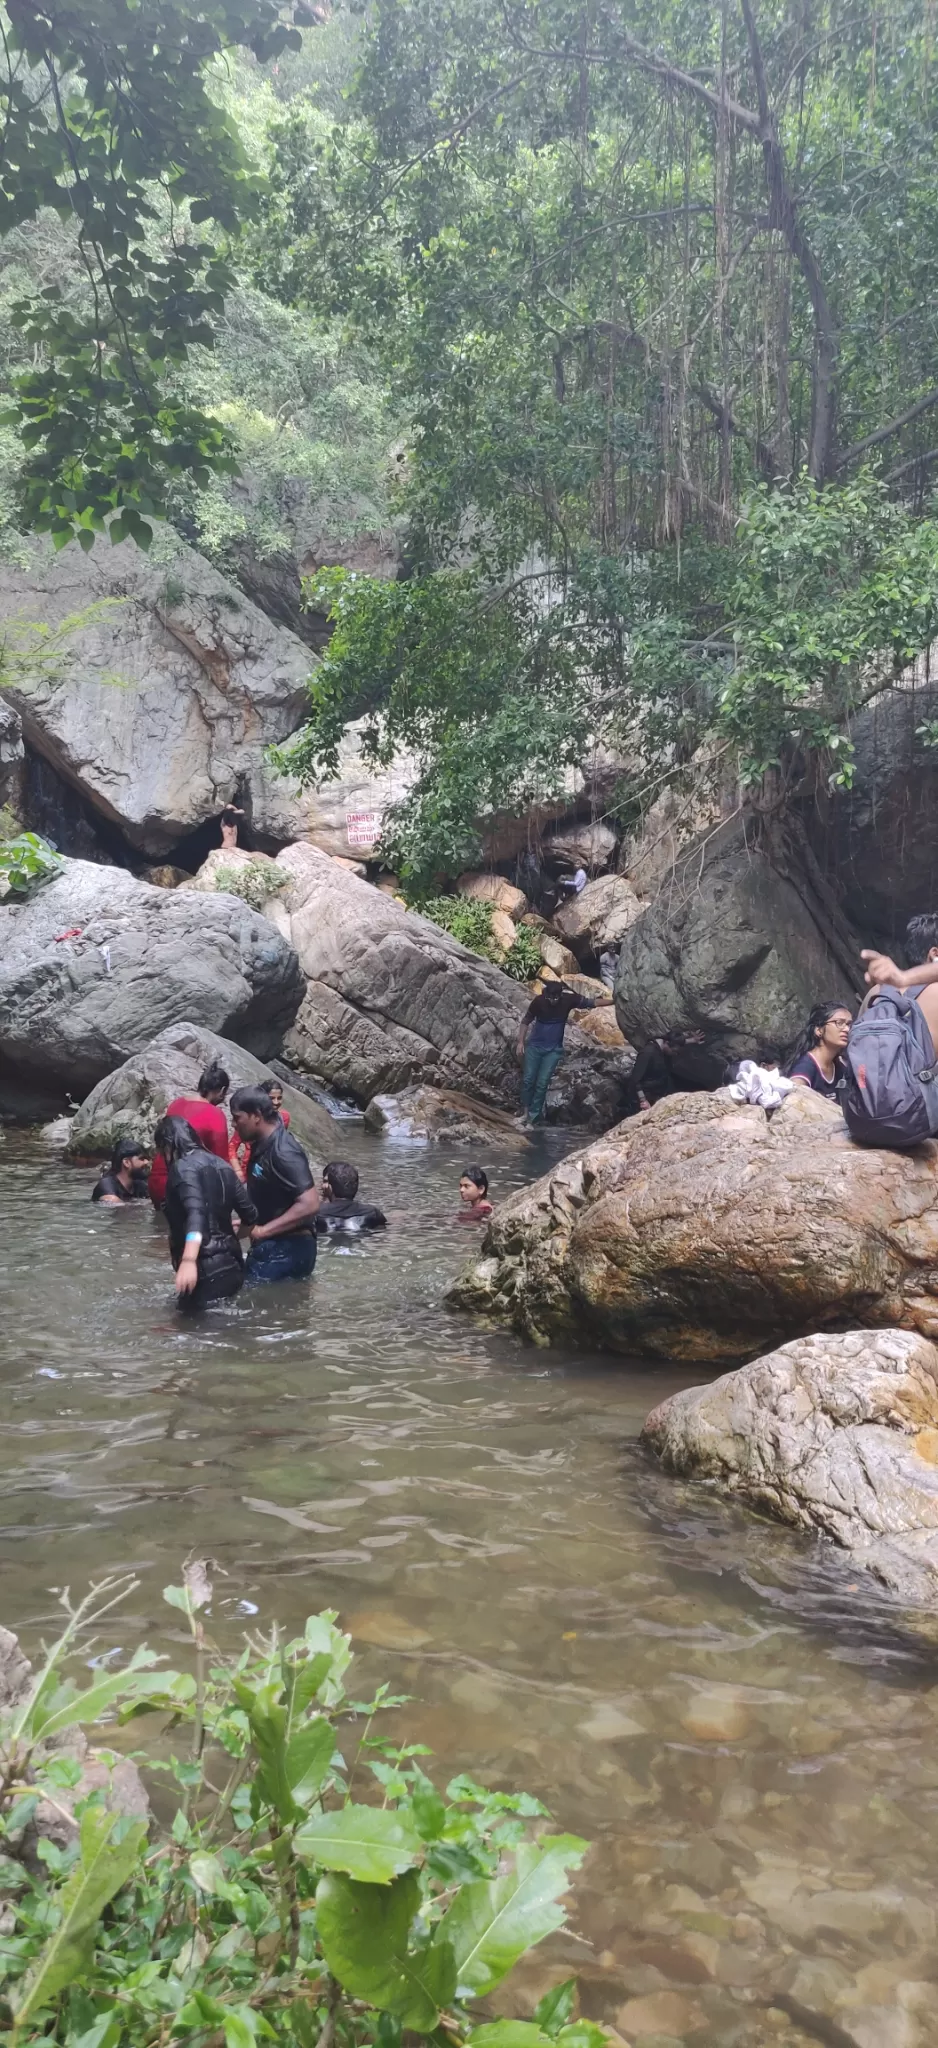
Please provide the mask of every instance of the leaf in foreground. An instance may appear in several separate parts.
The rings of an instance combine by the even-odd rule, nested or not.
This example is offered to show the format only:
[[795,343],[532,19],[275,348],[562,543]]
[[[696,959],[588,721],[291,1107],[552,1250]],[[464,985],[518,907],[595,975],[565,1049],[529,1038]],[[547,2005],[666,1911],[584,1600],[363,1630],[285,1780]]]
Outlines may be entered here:
[[365,1883],[385,1885],[417,1861],[421,1852],[421,1842],[412,1821],[406,1814],[351,1803],[340,1809],[316,1815],[297,1830],[294,1847],[300,1856],[329,1870],[341,1871]]
[[121,1819],[118,1815],[93,1807],[84,1813],[80,1827],[80,1858],[60,1894],[61,1921],[23,1984],[23,1997],[14,2016],[14,2025],[22,2025],[80,1975],[92,1949],[95,1930],[103,1910],[131,1874],[147,1832],[145,1821],[134,1822],[116,1845],[111,1838]]
[[440,2009],[453,1998],[456,1979],[455,1961],[448,1942],[409,1953],[409,1935],[421,1898],[419,1878],[412,1870],[396,1878],[390,1885],[360,1884],[341,1874],[329,1874],[320,1881],[316,1896],[316,1927],[328,1968],[349,1993],[398,2018],[406,2029],[429,2034],[438,2024]]
[[483,1996],[500,1983],[524,1952],[563,1924],[565,1916],[560,1900],[569,1885],[569,1873],[581,1864],[588,1844],[575,1836],[550,1837],[537,1844],[521,1844],[516,1851],[516,1870],[504,1876],[465,1885],[440,1924],[440,1936],[452,1944],[458,1968],[458,1992],[460,1996]]

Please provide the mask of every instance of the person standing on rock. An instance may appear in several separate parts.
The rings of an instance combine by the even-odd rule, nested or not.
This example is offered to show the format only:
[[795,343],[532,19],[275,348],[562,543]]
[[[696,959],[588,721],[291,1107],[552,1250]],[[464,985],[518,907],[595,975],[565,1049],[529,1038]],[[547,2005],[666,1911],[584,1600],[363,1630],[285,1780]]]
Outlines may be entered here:
[[[211,1062],[200,1075],[197,1098],[179,1097],[170,1102],[165,1113],[166,1117],[181,1119],[190,1125],[207,1151],[227,1163],[229,1140],[227,1121],[222,1106],[230,1084],[228,1073],[216,1062]],[[167,1189],[167,1170],[162,1156],[157,1152],[150,1172],[148,1189],[153,1206],[162,1207]]]
[[221,846],[223,850],[232,850],[237,848],[238,842],[238,828],[245,815],[244,810],[229,804],[222,812],[220,821],[221,837]]
[[205,1149],[194,1129],[183,1118],[166,1114],[156,1126],[154,1143],[166,1170],[166,1192],[163,1206],[169,1228],[170,1253],[176,1276],[176,1293],[181,1307],[196,1309],[238,1293],[245,1282],[245,1268],[240,1246],[232,1228],[232,1211],[247,1230],[257,1222],[257,1210],[231,1166]]
[[598,999],[586,999],[566,987],[562,981],[545,982],[542,994],[533,998],[522,1020],[517,1041],[517,1055],[523,1061],[522,1094],[522,1125],[536,1124],[542,1121],[550,1082],[563,1054],[565,1029],[572,1010],[591,1010],[606,1005]]
[[316,1216],[320,1200],[306,1154],[274,1110],[268,1093],[260,1087],[236,1089],[231,1098],[231,1115],[238,1137],[251,1147],[247,1168],[247,1190],[260,1219],[252,1231],[252,1246],[246,1273],[247,1285],[311,1275],[316,1261]]

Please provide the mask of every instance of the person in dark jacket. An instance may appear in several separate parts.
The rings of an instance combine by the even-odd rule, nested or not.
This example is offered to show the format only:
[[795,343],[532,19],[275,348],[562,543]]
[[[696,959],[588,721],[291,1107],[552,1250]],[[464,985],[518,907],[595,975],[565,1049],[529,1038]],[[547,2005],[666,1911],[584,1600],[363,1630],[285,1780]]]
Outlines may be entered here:
[[349,1162],[332,1161],[322,1169],[322,1199],[315,1219],[317,1233],[324,1234],[339,1231],[355,1232],[384,1228],[387,1221],[385,1214],[378,1207],[357,1201],[360,1178],[357,1169]]
[[147,1174],[149,1170],[149,1161],[144,1145],[133,1139],[125,1138],[118,1141],[114,1147],[109,1167],[102,1172],[92,1192],[91,1200],[104,1206],[120,1206],[147,1196]]
[[246,1185],[257,1212],[246,1276],[248,1284],[310,1276],[316,1263],[316,1216],[320,1199],[305,1152],[284,1124],[263,1087],[235,1089],[229,1104],[236,1133],[250,1146]]
[[165,1115],[156,1126],[155,1147],[167,1166],[167,1184],[163,1207],[169,1227],[170,1256],[176,1273],[176,1293],[181,1307],[198,1308],[237,1293],[244,1283],[245,1269],[239,1242],[232,1226],[232,1211],[236,1212],[246,1230],[257,1222],[257,1211],[244,1185],[229,1164],[204,1149],[196,1132],[184,1119]]

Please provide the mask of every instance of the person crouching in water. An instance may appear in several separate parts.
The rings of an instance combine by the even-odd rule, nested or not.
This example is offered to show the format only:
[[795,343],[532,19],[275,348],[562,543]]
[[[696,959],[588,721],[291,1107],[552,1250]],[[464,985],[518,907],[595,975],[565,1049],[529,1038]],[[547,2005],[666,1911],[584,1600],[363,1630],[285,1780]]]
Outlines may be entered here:
[[257,1222],[257,1210],[231,1165],[204,1149],[196,1132],[183,1118],[165,1115],[157,1124],[154,1136],[155,1148],[167,1167],[167,1180],[163,1208],[168,1222],[170,1255],[176,1273],[175,1286],[180,1306],[196,1309],[239,1292],[244,1283],[245,1267],[239,1243],[232,1227],[232,1210],[247,1230]]
[[493,1205],[488,1199],[488,1176],[480,1166],[473,1165],[466,1168],[460,1179],[459,1190],[461,1207],[457,1213],[458,1221],[473,1222],[486,1220],[493,1214]]
[[147,1176],[149,1169],[149,1158],[145,1147],[136,1140],[126,1138],[118,1141],[114,1148],[109,1168],[102,1172],[92,1192],[91,1200],[104,1206],[120,1206],[128,1202],[148,1197]]
[[385,1228],[387,1223],[386,1214],[375,1205],[358,1201],[359,1177],[357,1169],[349,1162],[333,1161],[324,1165],[322,1173],[322,1199],[315,1219],[317,1232],[322,1235],[340,1231],[356,1232]]
[[316,1213],[319,1207],[319,1196],[305,1152],[286,1127],[263,1087],[236,1089],[230,1099],[231,1118],[239,1138],[250,1146],[246,1186],[259,1220],[252,1232],[252,1247],[246,1271],[247,1284],[310,1276],[316,1262]]

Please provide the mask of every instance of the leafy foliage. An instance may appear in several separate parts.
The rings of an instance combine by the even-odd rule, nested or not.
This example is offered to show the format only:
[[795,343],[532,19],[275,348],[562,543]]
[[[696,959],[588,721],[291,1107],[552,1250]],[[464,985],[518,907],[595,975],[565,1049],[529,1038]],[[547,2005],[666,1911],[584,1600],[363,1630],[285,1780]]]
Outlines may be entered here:
[[938,105],[930,26],[912,0],[853,15],[827,0],[811,14],[748,0],[724,8],[634,0],[600,11],[578,0],[488,1],[375,0],[362,32],[361,63],[329,134],[300,100],[280,120],[257,277],[287,302],[344,317],[382,365],[413,430],[398,492],[415,576],[407,595],[329,585],[335,635],[296,759],[305,774],[329,773],[339,715],[367,714],[376,760],[406,737],[420,760],[420,782],[389,828],[395,864],[425,888],[478,856],[478,820],[559,792],[569,767],[597,744],[635,764],[616,800],[630,816],[703,758],[757,802],[763,773],[771,796],[846,770],[850,711],[932,637],[933,528],[926,501],[938,454],[938,397],[931,332],[938,289],[933,142]]
[[[209,343],[234,275],[227,245],[257,208],[260,186],[235,127],[209,90],[212,68],[224,51],[245,48],[261,63],[303,42],[298,23],[315,18],[307,5],[259,0],[95,0],[92,7],[68,8],[9,0],[0,65],[0,231],[10,233],[50,208],[72,227],[84,289],[78,302],[57,277],[15,307],[12,317],[35,361],[16,377],[12,413],[28,455],[20,480],[24,517],[61,546],[74,536],[88,549],[107,524],[113,541],[128,537],[147,547],[153,534],[147,515],[162,510],[168,478],[185,472],[203,486],[212,472],[234,467],[230,441],[221,424],[187,398],[172,380],[192,347]],[[153,236],[162,194],[164,232]],[[213,220],[219,240],[199,231]]]
[[239,896],[254,910],[261,912],[267,900],[289,885],[292,879],[289,872],[264,859],[228,867],[220,865],[216,872],[216,885],[219,891]]
[[499,946],[493,931],[493,904],[457,895],[448,895],[426,898],[417,894],[411,905],[467,948],[492,961],[512,978],[526,983],[538,973],[541,963],[540,943],[535,933],[523,927],[517,931],[512,945],[505,951]]
[[[383,1688],[371,1702],[351,1704],[344,1697],[350,1646],[330,1613],[310,1618],[301,1637],[253,1642],[231,1667],[210,1659],[202,1611],[212,1597],[205,1567],[196,1562],[164,1597],[188,1619],[195,1645],[197,1676],[157,1672],[147,1651],[138,1652],[129,1671],[93,1681],[83,1695],[62,1686],[58,1667],[82,1628],[108,1610],[128,1585],[107,1583],[76,1610],[23,1703],[0,1722],[0,1822],[6,1850],[4,1883],[15,1925],[2,1947],[3,1995],[18,2041],[90,2048],[148,2048],[221,2034],[228,2048],[251,2048],[260,2039],[309,2048],[323,2035],[347,2048],[370,2042],[395,2048],[402,2030],[435,2037],[443,2021],[452,2048],[513,2048],[517,2022],[474,2028],[465,2001],[501,1982],[521,1956],[565,1920],[561,1900],[587,1846],[576,1837],[544,1835],[545,1809],[525,1795],[491,1793],[460,1776],[440,1795],[423,1770],[421,1746],[398,1747],[373,1733],[374,1715],[394,1701]],[[35,1816],[39,1795],[77,1784],[78,1766],[47,1745],[56,1699],[85,1722],[118,1707],[122,1718],[158,1705],[192,1733],[191,1752],[160,1764],[176,1796],[173,1819],[148,1842],[146,1822],[119,1820],[96,1794],[78,1802],[79,1838],[65,1852],[44,1841],[29,1866],[14,1860],[23,1827]],[[571,2019],[573,1986],[549,1994],[528,2030],[534,2048],[557,2039],[567,2048],[604,2048],[601,2029]],[[369,1774],[381,1805],[354,1799],[346,1752],[353,1772]]]
[[23,898],[61,871],[62,864],[61,857],[42,836],[28,831],[24,831],[9,839],[0,840],[0,899],[8,895]]

